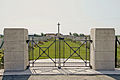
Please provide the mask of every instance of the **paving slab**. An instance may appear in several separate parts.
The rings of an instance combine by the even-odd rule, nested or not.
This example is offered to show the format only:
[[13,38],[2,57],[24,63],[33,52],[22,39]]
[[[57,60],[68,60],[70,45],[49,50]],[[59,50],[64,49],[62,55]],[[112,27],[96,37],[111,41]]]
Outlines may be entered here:
[[[59,67],[30,67],[30,68],[24,71],[9,72],[5,72],[4,69],[1,69],[0,71],[0,75],[102,75],[107,74],[111,75],[109,74],[115,75],[119,75],[120,73],[120,68],[116,68],[115,70],[111,71],[96,71],[92,69],[89,67],[63,67],[60,69],[57,68]],[[82,60],[78,59],[69,59],[68,62],[76,62],[74,61],[79,62],[81,63],[72,64],[74,63],[67,63],[70,65],[79,65],[77,64],[82,65],[84,65],[84,62]],[[40,66],[44,64],[40,64],[37,62],[44,62],[42,63],[47,62],[51,62],[51,60],[49,59],[40,59],[36,61],[34,65],[36,65]],[[56,60],[58,60],[57,58]]]
[[[120,80],[120,68],[117,68],[113,71],[96,71],[94,70],[89,67],[63,67],[60,69],[57,68],[59,67],[30,67],[30,68],[24,71],[10,72],[5,72],[4,69],[1,69],[0,72],[0,80]],[[42,62],[42,60],[44,64],[44,61],[49,62],[51,61],[47,59],[48,60],[44,60],[42,59],[37,61],[38,62]],[[78,59],[76,59],[76,62],[77,61],[84,62],[82,61]],[[74,61],[75,61],[75,60],[70,60],[71,62]],[[35,64],[40,65],[42,64],[38,64],[37,63]],[[71,65],[74,65],[70,63],[68,63]]]
[[1,69],[0,71],[0,75],[105,75],[103,74],[108,75],[120,75],[120,68],[117,68],[113,71],[96,71],[87,67],[85,68],[76,68],[78,67],[74,68],[76,67],[72,68],[65,68],[67,67],[59,69],[56,67],[52,68],[54,67],[51,68],[50,66],[50,68],[46,67],[42,68],[44,67],[39,68],[41,67],[37,68],[39,67],[35,68],[36,67],[30,67],[30,68],[24,71],[10,72],[4,72],[4,69]]
[[[62,59],[61,57],[60,62],[61,62],[61,66],[64,66],[62,65],[67,66],[87,66],[85,65],[89,66],[89,61],[88,61],[84,60],[84,61],[80,59],[68,59],[65,63],[63,62],[67,59]],[[55,63],[50,59],[39,59],[35,61],[33,60],[30,61],[30,66],[32,66],[33,64],[32,63],[34,62],[34,66],[38,67],[43,66],[55,66]],[[59,64],[59,59],[55,59],[57,60],[53,59],[55,62],[56,60],[56,66],[60,65]],[[85,64],[85,61],[86,61],[87,64]],[[63,63],[64,63],[64,64],[63,65]]]
[[87,76],[82,76],[78,75],[80,76],[74,75],[16,75],[18,76],[14,75],[8,75],[10,76],[6,75],[8,76],[0,76],[0,80],[120,80],[120,76],[112,75],[96,75],[92,76],[86,75]]

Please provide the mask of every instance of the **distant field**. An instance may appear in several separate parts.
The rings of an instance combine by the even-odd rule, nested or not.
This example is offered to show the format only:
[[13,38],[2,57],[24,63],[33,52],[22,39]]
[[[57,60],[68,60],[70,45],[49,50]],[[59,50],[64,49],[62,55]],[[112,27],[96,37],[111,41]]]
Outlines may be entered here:
[[[80,51],[80,54],[83,59],[86,59],[86,50],[85,46],[86,48],[85,44],[83,45],[81,45],[83,46],[79,48],[81,49],[76,48],[78,47],[83,43],[79,41],[74,42],[72,41],[66,41],[66,43],[62,41],[60,43],[60,51],[59,48],[59,41],[58,39],[55,44],[55,42],[53,44],[53,41],[44,42],[42,45],[38,44],[40,47],[49,47],[47,46],[52,45],[48,48],[50,49],[44,48],[41,49],[46,50],[46,54],[44,53],[40,58],[39,55],[39,47],[35,46],[37,47],[34,47],[34,53],[33,51],[34,56],[32,56],[32,49],[30,52],[30,59],[32,60],[33,59],[37,59],[39,56],[39,59],[45,59],[50,58],[45,55],[48,54],[51,58],[55,58],[55,54],[57,59],[58,57],[59,59],[59,50],[60,52],[60,57],[63,58],[68,58],[70,55],[70,47],[71,47],[74,49],[72,50],[71,48],[71,55],[73,53],[75,54],[69,58],[76,59],[82,59],[75,53],[74,52],[73,50],[76,50],[78,51],[76,51],[79,55],[79,51]],[[89,59],[89,49],[87,49],[87,59]],[[40,55],[42,52],[42,50],[40,50]],[[56,43],[56,48],[55,50],[55,45]],[[89,46],[88,44],[87,46]],[[49,54],[48,52],[49,50]],[[55,53],[56,50],[56,54]]]
[[119,65],[120,68],[120,45],[117,49],[117,61]]

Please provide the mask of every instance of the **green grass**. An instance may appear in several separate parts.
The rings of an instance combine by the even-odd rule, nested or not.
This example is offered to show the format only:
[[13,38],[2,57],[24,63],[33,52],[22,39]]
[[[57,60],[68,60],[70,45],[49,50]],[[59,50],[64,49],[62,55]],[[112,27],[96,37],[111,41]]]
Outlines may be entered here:
[[[30,55],[30,60],[35,59],[37,59],[39,56],[39,59],[46,59],[50,58],[46,55],[49,55],[51,59],[52,58],[55,58],[55,54],[57,59],[58,57],[59,59],[59,52],[60,50],[60,57],[63,58],[68,58],[70,55],[70,47],[74,47],[73,50],[71,48],[71,54],[74,53],[73,56],[72,56],[69,58],[76,59],[82,59],[75,53],[73,52],[76,50],[78,51],[76,51],[79,55],[82,55],[80,56],[84,59],[86,59],[86,48],[85,44],[81,46],[79,51],[78,47],[83,43],[78,41],[77,42],[69,41],[66,40],[66,43],[61,40],[59,44],[59,41],[60,40],[56,40],[56,42],[52,41],[44,42],[44,44],[43,45],[37,44],[41,47],[40,51],[40,55],[43,51],[42,51],[43,49],[46,53],[47,54],[43,53],[43,54],[40,58],[39,55],[39,47],[35,46],[37,47],[34,47],[34,50],[32,54],[32,48],[29,53]],[[89,59],[89,49],[87,49],[87,59]],[[59,45],[60,43],[60,49],[59,49]],[[56,50],[55,47],[55,43],[56,45]],[[47,48],[42,48],[45,47]],[[87,46],[89,46],[88,44]],[[80,50],[80,54],[79,53]],[[33,54],[35,55],[32,55]]]
[[0,51],[0,63],[3,62],[2,59],[3,55],[4,57],[4,52],[2,48]]
[[117,56],[117,60],[118,58],[120,61],[120,45],[117,49],[117,54],[118,52]]
[[118,46],[117,49],[117,63],[119,66],[117,67],[120,67],[120,46]]
[[3,69],[4,68],[4,64],[3,63],[5,62],[3,61],[4,59],[3,60],[4,52],[2,48],[0,51],[0,69]]

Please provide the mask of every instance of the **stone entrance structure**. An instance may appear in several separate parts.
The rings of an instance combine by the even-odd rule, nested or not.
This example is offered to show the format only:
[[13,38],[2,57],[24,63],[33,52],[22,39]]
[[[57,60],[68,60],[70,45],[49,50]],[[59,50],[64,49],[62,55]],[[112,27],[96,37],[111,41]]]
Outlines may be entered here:
[[115,30],[112,28],[93,28],[95,29],[91,29],[91,33],[90,35],[92,40],[91,47],[91,56],[90,60],[92,68],[96,70],[114,70],[115,66]]
[[[90,36],[92,41],[91,46],[91,53],[90,58],[91,56],[90,61],[91,67],[96,70],[114,70],[115,66],[115,55],[114,57],[115,51],[115,30],[112,28],[93,28],[95,29],[91,29],[91,34]],[[4,66],[5,71],[16,71],[25,70],[27,68],[28,64],[28,46],[26,42],[27,39],[28,41],[28,33],[27,29],[19,28],[5,28],[4,31],[4,42],[5,40],[4,49],[5,49],[4,52],[4,64],[5,68]]]
[[28,38],[28,31],[27,29],[19,28],[5,28],[4,31],[4,50],[5,48],[4,53],[4,67],[5,71],[18,71],[25,70],[28,65],[28,46],[26,42],[26,41]]

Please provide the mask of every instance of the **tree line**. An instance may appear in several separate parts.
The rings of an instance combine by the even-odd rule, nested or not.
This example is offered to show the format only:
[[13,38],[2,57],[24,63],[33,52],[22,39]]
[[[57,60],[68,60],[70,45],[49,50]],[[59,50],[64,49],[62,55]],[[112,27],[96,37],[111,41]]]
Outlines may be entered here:
[[69,35],[78,37],[79,36],[86,36],[83,34],[73,33],[69,32]]
[[[73,33],[69,32],[70,37],[71,36],[75,36],[77,37],[82,36],[86,36],[83,34]],[[34,34],[34,36],[39,36],[37,37],[46,36],[46,34],[42,33],[40,34]]]

